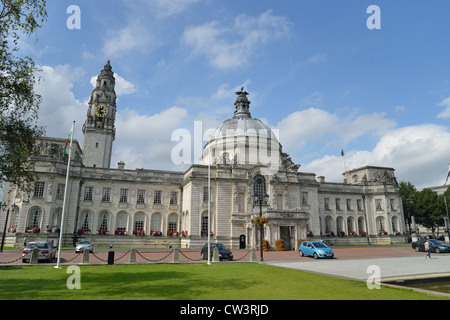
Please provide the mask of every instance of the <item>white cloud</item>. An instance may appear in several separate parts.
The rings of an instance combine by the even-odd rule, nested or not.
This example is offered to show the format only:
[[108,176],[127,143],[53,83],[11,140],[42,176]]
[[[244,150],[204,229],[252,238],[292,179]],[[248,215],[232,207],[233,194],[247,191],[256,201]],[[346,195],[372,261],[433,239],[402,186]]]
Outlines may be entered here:
[[116,121],[117,134],[113,150],[113,158],[111,166],[115,168],[118,161],[124,161],[128,169],[142,168],[149,169],[176,169],[175,165],[170,161],[171,157],[171,148],[177,144],[171,141],[171,136],[173,131],[183,126],[187,118],[187,110],[179,107],[173,107],[153,115],[148,115],[138,114],[136,111],[127,109],[123,110],[118,110]]
[[249,62],[259,49],[270,41],[279,39],[287,36],[289,32],[289,23],[287,17],[273,16],[271,9],[256,17],[249,17],[245,14],[241,15],[234,19],[233,23],[228,25],[216,21],[212,21],[202,25],[196,26],[191,26],[186,28],[182,37],[182,43],[193,50],[191,56],[205,56],[211,66],[222,70],[238,68]]
[[356,116],[355,115],[342,117],[336,114],[332,114],[322,109],[310,107],[310,108],[292,113],[278,123],[276,127],[280,129],[280,138],[283,145],[283,150],[288,153],[292,150],[301,151],[301,148],[308,143],[315,143],[323,141],[324,145],[328,143],[333,143],[342,146],[357,138],[367,134],[378,136],[395,126],[395,122],[385,118],[385,114],[374,113]]
[[[126,80],[122,77],[116,73],[114,75],[116,85],[115,86],[115,91],[117,96],[132,94],[132,93],[136,92],[136,89],[134,85],[130,82]],[[92,84],[93,88],[95,88],[98,75],[91,77],[90,82]]]
[[437,105],[440,106],[444,107],[444,110],[440,113],[439,113],[437,117],[440,118],[450,118],[450,97],[448,97],[446,98]]
[[[449,161],[448,150],[450,143],[450,133],[447,127],[431,124],[406,127],[392,130],[383,135],[373,150],[346,151],[346,166],[348,170],[368,165],[392,167],[396,170],[396,175],[399,181],[409,181],[417,187],[429,187],[443,184],[448,167],[447,165]],[[343,158],[338,155],[327,155],[302,166],[301,170],[315,173],[319,176],[321,175],[326,176],[327,181],[335,181],[339,182],[343,180],[344,164]]]
[[[38,124],[46,127],[46,136],[53,137],[64,137],[69,131],[75,119],[76,125],[81,128],[87,108],[87,104],[76,99],[72,91],[73,84],[83,72],[81,70],[72,68],[68,65],[59,65],[55,67],[45,66],[38,67],[42,70],[39,74],[42,80],[36,86],[36,92],[42,96],[42,102],[39,109],[39,117]],[[80,140],[79,136],[74,138]]]

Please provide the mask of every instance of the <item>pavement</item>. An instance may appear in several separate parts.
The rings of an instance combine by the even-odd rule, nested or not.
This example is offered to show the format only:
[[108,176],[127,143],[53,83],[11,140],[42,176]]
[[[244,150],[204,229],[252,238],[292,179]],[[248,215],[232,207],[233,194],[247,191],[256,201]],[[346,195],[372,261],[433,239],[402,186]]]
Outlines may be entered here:
[[[416,252],[409,246],[402,246],[374,246],[352,247],[332,247],[335,254],[335,259],[314,259],[310,257],[300,257],[297,251],[277,251],[263,252],[264,259],[262,263],[274,266],[301,270],[350,279],[366,280],[374,273],[373,269],[367,269],[371,266],[376,266],[382,281],[388,281],[400,278],[404,279],[408,278],[450,276],[450,254],[432,254],[432,259],[425,259],[426,252]],[[148,249],[138,249],[139,251],[136,257],[136,263],[171,263],[173,254],[169,251],[163,250],[159,251]],[[8,250],[0,254],[0,266],[15,265],[23,265],[21,261],[21,250]],[[199,250],[187,249],[181,249],[179,263],[205,263],[205,260],[201,260]],[[82,264],[82,254],[75,254],[73,250],[63,250],[61,264]],[[108,253],[111,249],[104,249],[95,251],[95,255],[90,254],[90,264],[106,264]],[[113,249],[115,253],[115,264],[129,264],[129,249]],[[237,262],[249,262],[251,257],[248,250],[233,250],[234,257]],[[257,250],[256,255],[258,262],[261,254]],[[221,262],[225,263],[235,263],[233,262]]]
[[350,279],[360,280],[364,281],[377,272],[382,282],[398,280],[403,280],[421,278],[428,278],[450,276],[450,254],[431,254],[432,259],[425,259],[426,252],[416,252],[409,246],[374,246],[360,248],[356,247],[346,248],[333,247],[335,255],[335,259],[318,259],[316,260],[311,257],[299,257],[297,252],[297,258],[293,259],[276,260],[268,256],[264,263],[269,265],[300,270]]

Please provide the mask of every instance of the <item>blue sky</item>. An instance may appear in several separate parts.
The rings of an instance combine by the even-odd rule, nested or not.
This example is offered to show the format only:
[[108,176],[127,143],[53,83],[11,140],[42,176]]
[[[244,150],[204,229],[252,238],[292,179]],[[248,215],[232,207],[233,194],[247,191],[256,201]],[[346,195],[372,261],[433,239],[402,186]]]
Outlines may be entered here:
[[[91,82],[109,59],[117,78],[118,109],[112,166],[122,159],[128,169],[142,168],[153,169],[184,170],[187,166],[175,166],[170,159],[171,150],[177,144],[171,140],[171,133],[178,128],[185,128],[193,132],[194,121],[201,121],[203,129],[219,126],[223,121],[233,116],[235,93],[242,85],[248,91],[252,116],[264,120],[270,127],[279,129],[281,143],[294,162],[302,165],[299,170],[325,176],[327,181],[342,182],[344,165],[340,152],[344,148],[347,169],[370,165],[394,167],[399,181],[410,181],[417,187],[435,186],[443,184],[450,160],[450,76],[449,3],[445,1],[392,0],[388,1],[336,0],[235,1],[227,0],[94,0],[47,0],[48,19],[41,30],[20,43],[21,52],[33,58],[42,70],[38,91],[44,98],[40,111],[40,124],[47,126],[47,136],[65,137],[74,119],[78,122],[75,137],[82,144],[81,128],[87,112],[87,101],[93,88]],[[366,23],[370,16],[366,11],[370,5],[377,5],[381,11],[381,29],[368,30]],[[68,29],[66,23],[71,15],[66,12],[70,4],[80,7],[81,29]]]

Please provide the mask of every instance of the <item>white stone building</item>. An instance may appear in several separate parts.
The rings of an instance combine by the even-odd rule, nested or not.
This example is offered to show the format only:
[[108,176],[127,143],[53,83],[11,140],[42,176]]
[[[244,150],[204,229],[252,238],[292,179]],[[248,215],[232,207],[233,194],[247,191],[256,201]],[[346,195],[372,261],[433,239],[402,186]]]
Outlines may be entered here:
[[[405,241],[397,235],[406,232],[398,186],[392,168],[366,166],[345,172],[344,183],[330,183],[312,173],[303,173],[283,150],[273,131],[259,120],[252,117],[249,110],[250,102],[243,87],[237,94],[233,118],[224,121],[205,146],[201,164],[191,166],[184,172],[178,172],[138,169],[129,171],[121,161],[116,169],[110,166],[115,130],[116,99],[114,74],[108,61],[98,78],[90,99],[84,128],[83,148],[74,140],[68,190],[66,213],[63,231],[65,245],[71,244],[74,236],[88,238],[97,244],[137,246],[165,246],[198,247],[204,244],[210,231],[212,241],[221,242],[233,248],[247,248],[259,246],[259,230],[252,221],[261,211],[254,201],[254,194],[268,195],[261,210],[270,223],[264,225],[264,236],[273,248],[277,239],[284,239],[288,250],[297,248],[299,239],[331,237],[335,242],[367,242],[366,234],[371,235],[371,241]],[[34,185],[34,192],[27,195],[8,183],[5,187],[4,201],[18,206],[11,212],[7,225],[7,245],[20,244],[26,234],[30,238],[56,238],[61,222],[67,160],[67,154],[63,159],[62,152],[66,138],[42,138],[37,145],[39,155],[33,159],[33,169],[39,179]],[[0,216],[0,227],[5,225],[5,214]]]

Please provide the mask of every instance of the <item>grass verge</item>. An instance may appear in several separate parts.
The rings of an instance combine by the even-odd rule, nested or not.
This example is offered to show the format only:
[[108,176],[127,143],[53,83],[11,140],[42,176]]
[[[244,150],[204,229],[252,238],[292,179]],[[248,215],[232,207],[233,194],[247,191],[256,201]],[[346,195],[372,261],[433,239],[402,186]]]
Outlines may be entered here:
[[202,264],[168,264],[132,265],[80,266],[81,290],[68,290],[67,281],[72,274],[67,272],[67,265],[58,270],[51,266],[16,266],[0,267],[0,299],[5,300],[151,300],[301,300],[328,300],[406,300],[443,299],[408,289],[401,289],[384,286],[380,289],[368,290],[365,282],[343,279],[295,270],[281,268],[254,263],[223,263],[210,265]]

